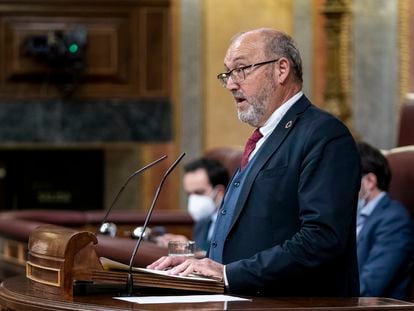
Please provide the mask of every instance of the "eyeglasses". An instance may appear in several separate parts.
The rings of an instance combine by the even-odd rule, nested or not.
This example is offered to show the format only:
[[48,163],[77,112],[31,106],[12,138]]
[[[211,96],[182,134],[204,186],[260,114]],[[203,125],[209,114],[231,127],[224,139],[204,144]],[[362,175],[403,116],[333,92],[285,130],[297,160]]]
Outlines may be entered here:
[[277,58],[277,59],[261,62],[245,66],[235,68],[227,72],[221,73],[217,75],[217,79],[219,79],[223,87],[226,87],[229,79],[231,77],[234,83],[239,83],[245,80],[246,76],[246,70],[263,65],[275,62],[276,62],[281,58]]

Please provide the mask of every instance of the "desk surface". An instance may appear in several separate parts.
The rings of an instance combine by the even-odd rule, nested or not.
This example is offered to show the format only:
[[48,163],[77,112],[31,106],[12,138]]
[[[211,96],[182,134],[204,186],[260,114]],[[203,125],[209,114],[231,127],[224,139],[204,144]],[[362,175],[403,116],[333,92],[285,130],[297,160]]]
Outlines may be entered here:
[[331,311],[338,310],[342,311],[369,310],[414,310],[414,303],[385,298],[262,298],[252,298],[252,300],[247,302],[230,302],[226,303],[220,302],[190,304],[192,303],[178,304],[147,304],[143,305],[125,302],[113,299],[111,294],[99,295],[77,296],[71,301],[59,299],[51,299],[43,298],[31,288],[29,283],[24,276],[9,278],[3,282],[0,287],[0,304],[4,309],[11,310],[35,310],[39,311],[44,310],[83,310],[87,311],[120,310],[155,310],[159,311],[166,310],[193,310],[191,309],[202,310],[284,310],[299,311],[310,310]]

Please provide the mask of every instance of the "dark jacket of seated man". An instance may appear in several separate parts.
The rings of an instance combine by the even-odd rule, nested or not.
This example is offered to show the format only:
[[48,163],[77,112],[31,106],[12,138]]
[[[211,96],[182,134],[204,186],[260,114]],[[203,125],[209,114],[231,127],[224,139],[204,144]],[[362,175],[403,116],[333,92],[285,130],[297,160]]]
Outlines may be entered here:
[[358,146],[361,157],[363,178],[362,176],[357,222],[357,248],[360,277],[360,296],[377,296],[406,299],[408,294],[408,288],[410,281],[410,270],[413,264],[414,240],[413,222],[406,208],[400,203],[391,199],[387,193],[388,188],[391,178],[391,172],[386,158],[375,148],[361,141]]
[[[220,162],[211,158],[202,157],[191,161],[184,165],[183,187],[188,197],[188,204],[187,209],[195,224],[193,230],[193,239],[196,243],[198,252],[198,256],[203,257],[208,249],[216,218],[217,209],[220,205],[224,195],[225,189],[229,181],[229,175],[225,166]],[[184,241],[188,240],[186,236],[170,233],[168,233],[161,236],[157,237],[156,241],[158,245],[167,247],[169,241],[177,240]]]

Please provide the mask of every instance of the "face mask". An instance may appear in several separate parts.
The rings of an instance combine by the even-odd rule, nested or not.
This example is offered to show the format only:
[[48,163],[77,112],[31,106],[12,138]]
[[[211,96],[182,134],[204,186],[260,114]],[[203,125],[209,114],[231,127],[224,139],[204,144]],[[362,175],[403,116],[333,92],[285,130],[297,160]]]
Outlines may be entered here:
[[210,217],[215,211],[216,209],[216,205],[212,197],[206,195],[190,194],[188,200],[188,211],[191,216],[195,222],[196,222],[204,218]]
[[361,187],[359,195],[358,204],[358,210],[362,209],[368,203],[368,199],[370,195],[370,191],[365,188],[361,182]]

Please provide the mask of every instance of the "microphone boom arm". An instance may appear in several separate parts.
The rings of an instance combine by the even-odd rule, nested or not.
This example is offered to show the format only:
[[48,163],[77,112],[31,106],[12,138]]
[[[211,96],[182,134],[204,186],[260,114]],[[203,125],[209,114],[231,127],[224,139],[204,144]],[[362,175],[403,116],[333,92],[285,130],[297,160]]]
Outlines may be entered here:
[[185,155],[185,153],[182,153],[169,168],[164,174],[157,189],[150,207],[144,223],[143,228],[136,244],[132,253],[129,265],[127,283],[127,295],[132,297],[133,289],[133,278],[132,271],[133,261],[135,257],[142,240],[144,232],[145,232],[150,218],[151,216],[162,187],[167,177],[178,164]]
[[109,214],[120,196],[132,178],[163,160],[168,157],[165,155],[150,163],[131,174],[118,192],[112,202],[104,217],[100,227],[99,226],[98,230],[105,224]]

